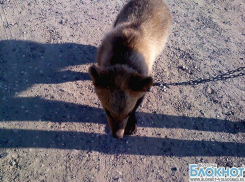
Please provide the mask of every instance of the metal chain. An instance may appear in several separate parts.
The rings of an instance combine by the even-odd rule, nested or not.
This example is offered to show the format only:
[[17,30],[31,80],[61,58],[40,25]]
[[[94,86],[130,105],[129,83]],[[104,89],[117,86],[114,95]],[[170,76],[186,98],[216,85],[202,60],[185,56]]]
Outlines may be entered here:
[[[171,86],[188,85],[197,85],[206,83],[229,79],[230,78],[234,78],[238,77],[243,76],[245,75],[245,67],[240,67],[234,70],[228,72],[218,76],[205,79],[201,79],[201,78],[196,80],[192,80],[184,82],[168,83],[155,83],[154,86],[160,86],[162,85],[167,87]],[[235,74],[236,73],[238,74]]]

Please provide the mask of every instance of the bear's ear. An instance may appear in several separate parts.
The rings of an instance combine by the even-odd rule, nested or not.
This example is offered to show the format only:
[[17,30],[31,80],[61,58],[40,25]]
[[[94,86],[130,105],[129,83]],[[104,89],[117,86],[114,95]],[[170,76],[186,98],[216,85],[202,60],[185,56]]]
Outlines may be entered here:
[[98,87],[106,87],[107,85],[108,80],[106,79],[104,73],[103,75],[103,70],[97,66],[96,65],[92,65],[89,69],[88,72],[90,76],[92,79],[94,85]]
[[129,82],[129,86],[131,90],[135,91],[144,92],[148,91],[149,89],[153,84],[153,78],[150,76],[136,75],[132,75],[130,78]]
[[95,81],[99,76],[99,71],[100,71],[98,67],[96,65],[92,65],[91,67],[90,65],[88,72],[93,81]]

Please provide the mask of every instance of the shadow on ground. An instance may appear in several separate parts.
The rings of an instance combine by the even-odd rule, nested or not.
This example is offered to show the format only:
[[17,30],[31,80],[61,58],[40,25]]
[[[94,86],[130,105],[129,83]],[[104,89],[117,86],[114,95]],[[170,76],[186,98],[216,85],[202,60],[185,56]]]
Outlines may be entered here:
[[[0,94],[0,121],[27,121],[80,122],[106,124],[106,119],[103,110],[98,108],[58,101],[51,101],[45,100],[39,97],[25,98],[15,97],[15,94],[25,90],[35,84],[56,84],[70,81],[85,80],[89,79],[88,74],[69,71],[59,71],[66,66],[79,65],[94,62],[94,57],[96,50],[94,46],[74,44],[75,43],[55,44],[41,44],[33,42],[9,40],[7,41],[0,41],[0,86],[2,91]],[[112,139],[111,135],[90,133],[62,131],[19,130],[7,129],[0,129],[0,148],[41,148],[74,149],[92,151],[96,151],[108,154],[122,154],[172,156],[228,156],[245,157],[245,144],[232,142],[206,141],[185,140],[156,137],[128,136],[121,140]],[[243,121],[237,122],[233,122],[226,120],[202,118],[197,118],[173,116],[159,114],[143,113],[137,113],[139,120],[143,119],[148,122],[138,124],[142,127],[171,128],[177,128],[200,131],[221,132],[235,134],[240,132],[245,133],[245,125]],[[24,106],[28,112],[22,111]]]

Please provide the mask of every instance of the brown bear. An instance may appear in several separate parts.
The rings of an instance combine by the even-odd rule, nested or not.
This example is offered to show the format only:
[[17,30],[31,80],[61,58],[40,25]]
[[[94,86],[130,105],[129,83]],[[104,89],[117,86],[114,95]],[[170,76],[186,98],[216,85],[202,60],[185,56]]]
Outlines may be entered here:
[[140,104],[145,94],[153,84],[153,80],[150,75],[154,61],[159,54],[160,54],[166,43],[172,20],[171,14],[166,4],[161,0],[131,0],[126,4],[117,17],[112,30],[106,35],[98,49],[96,60],[99,66],[94,65],[89,68],[89,73],[95,87],[95,91],[101,102],[107,118],[112,135],[116,138],[122,138],[124,135],[136,133],[136,122],[135,111]]

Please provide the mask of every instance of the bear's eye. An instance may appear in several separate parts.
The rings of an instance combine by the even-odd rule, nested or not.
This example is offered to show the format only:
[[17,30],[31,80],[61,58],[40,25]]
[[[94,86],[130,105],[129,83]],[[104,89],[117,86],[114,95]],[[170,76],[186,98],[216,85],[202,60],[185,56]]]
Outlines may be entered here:
[[109,110],[105,109],[105,111],[108,116],[112,118],[112,116]]

